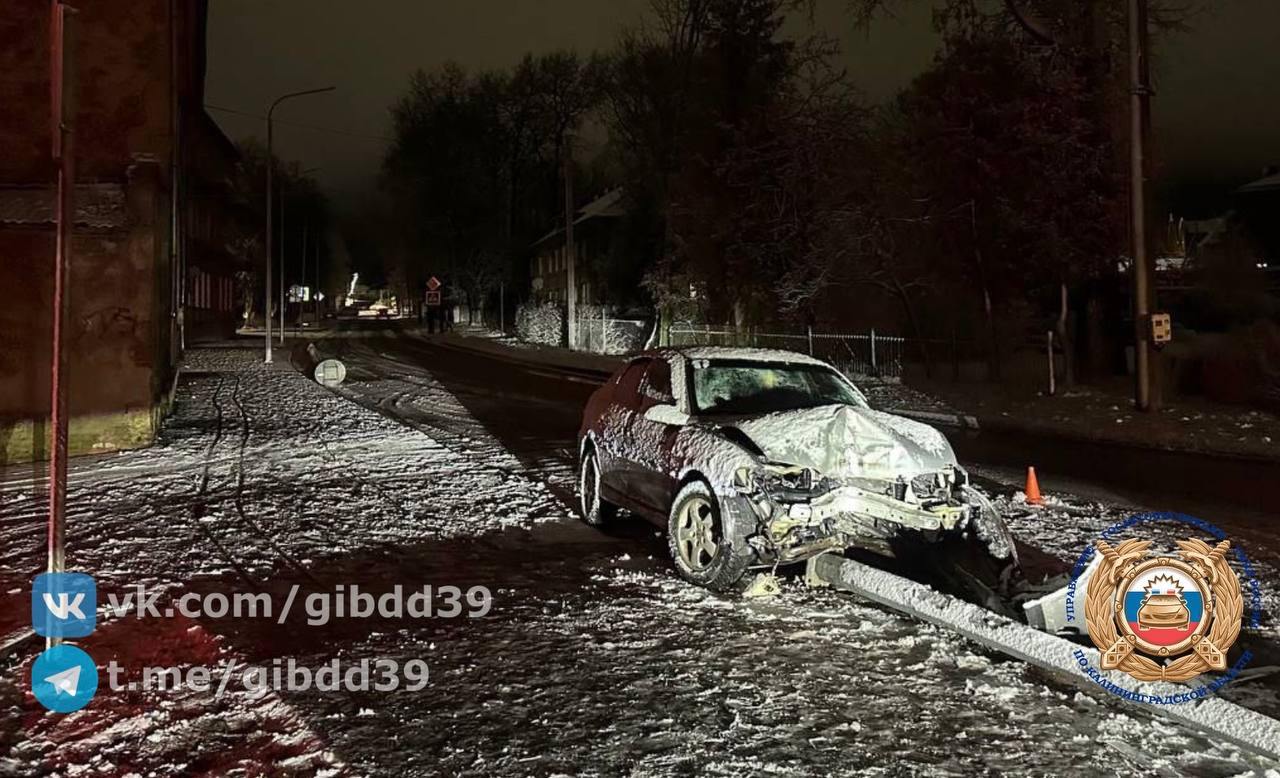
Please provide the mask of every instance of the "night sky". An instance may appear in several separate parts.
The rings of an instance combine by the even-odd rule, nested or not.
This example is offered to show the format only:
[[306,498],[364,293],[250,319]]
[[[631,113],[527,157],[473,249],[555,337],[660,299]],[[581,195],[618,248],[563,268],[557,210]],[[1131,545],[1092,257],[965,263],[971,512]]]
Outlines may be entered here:
[[[388,108],[405,89],[410,72],[454,60],[473,70],[511,66],[525,53],[572,47],[583,53],[610,49],[620,29],[643,19],[649,0],[426,0],[378,0],[366,3],[328,0],[215,0],[210,3],[207,103],[260,116],[273,98],[285,92],[335,84],[339,91],[286,103],[276,113],[277,154],[322,170],[316,174],[340,207],[351,205],[372,187],[389,129]],[[1194,31],[1167,39],[1158,53],[1154,121],[1160,164],[1157,186],[1179,210],[1193,216],[1210,214],[1233,187],[1259,176],[1266,164],[1280,164],[1280,53],[1274,31],[1280,28],[1280,3],[1275,0],[1218,0],[1214,9],[1196,18]],[[853,30],[840,0],[820,0],[815,24],[843,42],[845,60],[853,80],[871,100],[885,100],[926,66],[937,47],[928,0],[905,4],[895,18],[880,20],[868,31]],[[262,120],[211,109],[210,113],[233,139],[264,134]],[[286,121],[344,131],[346,135],[293,126]]]

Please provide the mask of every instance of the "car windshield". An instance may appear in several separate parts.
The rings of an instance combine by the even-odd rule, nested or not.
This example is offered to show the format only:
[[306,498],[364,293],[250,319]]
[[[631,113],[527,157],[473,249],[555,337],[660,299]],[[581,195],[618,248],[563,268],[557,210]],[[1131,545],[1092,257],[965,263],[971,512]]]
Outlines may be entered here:
[[732,362],[699,360],[694,362],[693,389],[695,411],[704,414],[758,414],[835,404],[845,404],[865,407],[865,400],[857,390],[832,369],[819,365],[811,365],[736,361]]

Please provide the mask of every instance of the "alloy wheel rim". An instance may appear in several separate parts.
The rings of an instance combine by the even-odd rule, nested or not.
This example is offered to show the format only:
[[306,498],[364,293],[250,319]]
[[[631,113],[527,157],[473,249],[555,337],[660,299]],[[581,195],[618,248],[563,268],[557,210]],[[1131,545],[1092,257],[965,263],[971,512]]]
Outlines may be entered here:
[[715,559],[719,551],[715,536],[716,522],[711,503],[703,497],[693,497],[684,503],[677,518],[675,531],[677,551],[685,565],[691,570],[698,571],[706,569]]

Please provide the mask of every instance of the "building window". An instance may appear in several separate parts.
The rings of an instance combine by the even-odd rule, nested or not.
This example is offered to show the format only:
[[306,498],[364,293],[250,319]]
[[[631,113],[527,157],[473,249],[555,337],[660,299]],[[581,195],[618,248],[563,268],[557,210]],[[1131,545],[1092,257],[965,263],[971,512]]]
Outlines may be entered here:
[[229,277],[211,274],[198,268],[191,270],[191,280],[189,290],[189,308],[222,312],[232,311],[234,304],[234,280]]

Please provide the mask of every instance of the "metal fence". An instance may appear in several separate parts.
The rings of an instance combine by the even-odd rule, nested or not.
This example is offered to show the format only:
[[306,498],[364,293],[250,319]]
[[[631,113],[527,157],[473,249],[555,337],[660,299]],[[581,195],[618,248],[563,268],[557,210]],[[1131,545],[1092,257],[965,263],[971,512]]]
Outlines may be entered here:
[[611,315],[607,307],[582,305],[577,307],[576,350],[603,354],[623,354],[635,352],[643,348],[651,326],[649,322],[642,319],[626,318]]
[[807,354],[828,362],[847,375],[894,380],[901,380],[906,339],[900,337],[879,334],[873,329],[864,334],[807,331],[788,333],[761,332],[749,329],[715,328],[710,326],[681,323],[672,326],[669,331],[671,345],[707,345],[782,349]]

